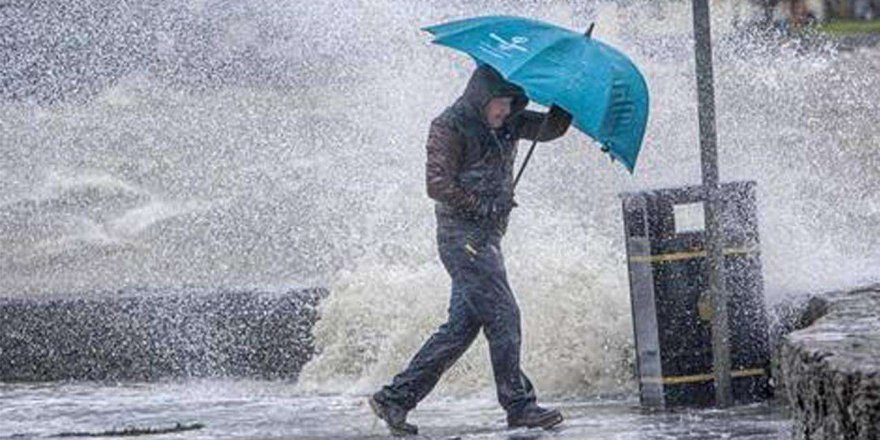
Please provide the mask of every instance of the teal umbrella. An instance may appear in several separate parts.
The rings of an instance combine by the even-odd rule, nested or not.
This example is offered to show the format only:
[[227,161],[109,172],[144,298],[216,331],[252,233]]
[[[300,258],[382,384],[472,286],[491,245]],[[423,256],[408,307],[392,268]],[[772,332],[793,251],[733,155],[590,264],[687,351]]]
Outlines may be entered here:
[[548,107],[555,104],[572,114],[575,127],[600,143],[603,149],[633,172],[644,135],[648,116],[649,97],[646,82],[636,66],[623,54],[610,46],[592,38],[589,31],[584,34],[536,20],[510,16],[486,16],[455,21],[423,28],[435,36],[433,42],[459,50],[473,57],[478,64],[488,64],[497,70],[509,81],[522,87],[530,99]]

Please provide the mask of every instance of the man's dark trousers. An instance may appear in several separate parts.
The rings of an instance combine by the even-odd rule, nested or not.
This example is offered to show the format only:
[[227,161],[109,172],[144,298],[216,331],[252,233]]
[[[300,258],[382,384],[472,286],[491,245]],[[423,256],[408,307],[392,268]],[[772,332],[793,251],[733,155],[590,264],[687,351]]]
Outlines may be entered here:
[[500,247],[501,235],[496,227],[491,227],[482,222],[438,215],[437,241],[441,259],[452,280],[452,285],[448,320],[430,337],[413,358],[407,368],[393,379],[392,384],[383,388],[384,398],[408,410],[414,408],[434,387],[445,370],[454,364],[473,342],[482,328],[488,340],[498,399],[502,407],[509,413],[515,413],[536,400],[532,385],[520,368],[520,348],[521,344],[520,313],[513,293],[508,283],[503,258]]

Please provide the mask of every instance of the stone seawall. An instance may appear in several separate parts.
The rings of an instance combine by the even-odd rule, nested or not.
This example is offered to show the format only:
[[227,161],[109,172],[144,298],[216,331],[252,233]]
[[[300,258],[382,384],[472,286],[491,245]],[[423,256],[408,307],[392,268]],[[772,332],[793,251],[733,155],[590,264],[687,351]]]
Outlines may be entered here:
[[241,376],[267,378],[295,378],[315,349],[311,329],[318,318],[317,304],[328,292],[322,289],[292,290],[278,292],[192,289],[169,291],[139,290],[61,298],[20,298],[0,299],[0,382],[75,380],[155,380],[166,377]]
[[812,299],[807,309],[809,325],[786,335],[780,341],[778,355],[782,386],[781,390],[791,409],[794,425],[794,439],[803,440],[873,440],[880,439],[880,284],[869,287],[819,296]]

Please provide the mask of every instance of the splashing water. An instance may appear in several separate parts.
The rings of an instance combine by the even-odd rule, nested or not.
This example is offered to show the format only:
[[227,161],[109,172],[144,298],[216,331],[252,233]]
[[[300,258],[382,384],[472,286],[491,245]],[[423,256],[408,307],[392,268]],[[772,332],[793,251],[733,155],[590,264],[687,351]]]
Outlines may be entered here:
[[[15,31],[0,51],[9,62],[1,77],[0,130],[0,295],[34,295],[148,285],[326,285],[332,290],[316,332],[322,353],[303,370],[298,387],[303,392],[365,392],[388,380],[444,318],[450,282],[435,253],[433,205],[424,192],[424,143],[429,121],[460,94],[472,68],[468,58],[431,44],[420,26],[473,15],[505,13],[535,17],[579,30],[597,21],[595,36],[630,54],[646,76],[652,95],[651,118],[635,177],[607,161],[591,141],[573,129],[565,138],[538,148],[517,194],[519,204],[504,244],[510,280],[523,311],[525,367],[543,394],[592,394],[631,390],[632,338],[619,192],[697,184],[700,178],[690,14],[688,2],[345,1],[327,0],[317,3],[261,1],[235,5],[211,1],[129,7],[74,2],[59,11],[16,3],[0,8],[0,19]],[[733,18],[750,12],[715,2],[713,13],[721,180],[757,180],[766,296],[770,303],[799,293],[844,287],[880,277],[879,197],[880,142],[880,98],[875,76],[880,60],[877,48],[839,54],[831,44],[810,48],[769,40],[732,26]],[[487,348],[481,338],[440,383],[439,394],[492,394]]]

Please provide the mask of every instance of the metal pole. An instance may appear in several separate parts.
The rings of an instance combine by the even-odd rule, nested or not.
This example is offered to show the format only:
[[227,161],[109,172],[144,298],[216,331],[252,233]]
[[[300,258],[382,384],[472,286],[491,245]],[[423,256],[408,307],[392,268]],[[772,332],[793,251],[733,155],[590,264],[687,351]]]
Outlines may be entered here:
[[717,145],[711,43],[711,36],[708,0],[693,0],[693,13],[695,48],[702,175],[705,197],[704,210],[706,230],[705,239],[708,285],[713,307],[712,326],[713,366],[715,379],[716,405],[720,407],[730,406],[732,402],[730,373],[731,369],[729,342],[729,330],[727,306],[728,300],[723,283],[724,279],[721,230],[719,222],[720,207],[719,192],[719,178],[717,160]]

